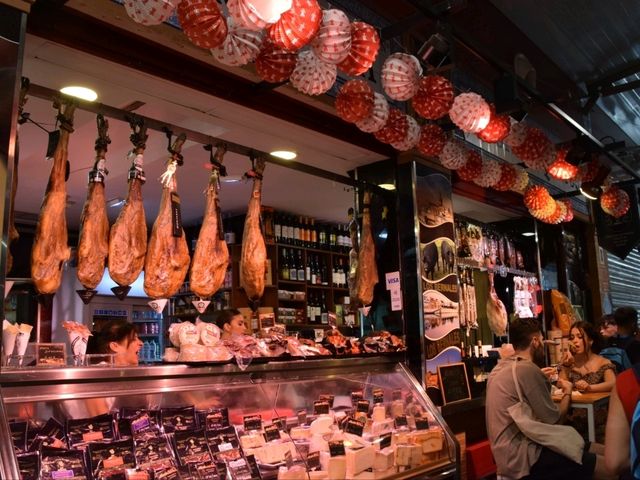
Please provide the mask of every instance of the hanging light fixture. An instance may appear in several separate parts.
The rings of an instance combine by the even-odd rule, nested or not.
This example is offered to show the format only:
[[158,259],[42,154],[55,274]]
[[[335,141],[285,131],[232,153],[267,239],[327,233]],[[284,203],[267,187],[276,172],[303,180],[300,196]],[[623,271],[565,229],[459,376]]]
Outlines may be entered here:
[[603,192],[603,187],[607,178],[611,172],[611,168],[605,165],[600,165],[593,179],[582,183],[579,189],[583,196],[591,200],[597,200]]
[[547,169],[547,173],[552,177],[558,180],[572,181],[577,177],[579,169],[577,166],[567,161],[567,155],[570,150],[566,146],[557,150],[556,156],[554,161]]

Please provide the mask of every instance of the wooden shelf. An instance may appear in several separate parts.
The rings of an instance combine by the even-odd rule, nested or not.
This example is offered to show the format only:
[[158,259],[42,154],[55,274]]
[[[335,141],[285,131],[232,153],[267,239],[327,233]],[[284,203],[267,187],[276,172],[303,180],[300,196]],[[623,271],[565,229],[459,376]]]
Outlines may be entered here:
[[289,284],[301,286],[306,285],[306,281],[288,280],[278,279],[278,283],[285,284]]
[[307,285],[307,288],[314,289],[332,289],[332,287],[328,285]]

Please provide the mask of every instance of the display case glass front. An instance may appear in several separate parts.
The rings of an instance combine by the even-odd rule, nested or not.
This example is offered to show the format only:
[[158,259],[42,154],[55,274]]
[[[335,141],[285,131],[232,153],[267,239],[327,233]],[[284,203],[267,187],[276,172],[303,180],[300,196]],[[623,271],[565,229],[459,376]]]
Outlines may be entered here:
[[[178,365],[138,368],[91,368],[6,371],[0,376],[5,414],[22,478],[126,479],[130,478],[213,479],[290,479],[453,478],[457,476],[457,443],[436,409],[409,372],[392,358],[375,357],[366,359],[321,360],[250,365],[243,373],[233,365],[193,367]],[[11,465],[3,465],[6,478],[11,478]],[[2,448],[12,443],[2,439]]]

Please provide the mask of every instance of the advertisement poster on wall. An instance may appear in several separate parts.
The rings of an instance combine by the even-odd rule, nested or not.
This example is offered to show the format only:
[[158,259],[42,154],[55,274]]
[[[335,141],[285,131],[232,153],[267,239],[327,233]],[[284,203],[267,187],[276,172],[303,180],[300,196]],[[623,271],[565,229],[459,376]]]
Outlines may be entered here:
[[416,178],[416,199],[419,224],[419,257],[422,291],[422,310],[424,326],[424,345],[426,357],[426,381],[428,387],[438,387],[437,376],[438,366],[461,361],[460,348],[461,340],[459,310],[459,291],[455,260],[455,248],[452,197],[452,186],[449,178],[441,173],[430,173],[422,176],[418,171]]

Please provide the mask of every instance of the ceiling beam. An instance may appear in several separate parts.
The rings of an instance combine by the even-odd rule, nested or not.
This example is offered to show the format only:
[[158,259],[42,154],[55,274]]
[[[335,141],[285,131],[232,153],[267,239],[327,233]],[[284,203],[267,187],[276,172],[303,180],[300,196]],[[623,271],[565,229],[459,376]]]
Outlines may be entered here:
[[588,91],[597,91],[602,88],[610,86],[613,83],[617,81],[640,72],[640,59],[635,59],[611,71],[592,82],[587,83]]
[[602,96],[606,96],[613,95],[640,88],[640,79],[628,82],[618,85],[606,87],[603,87],[600,93]]

